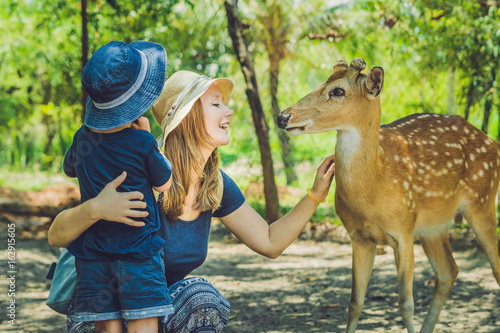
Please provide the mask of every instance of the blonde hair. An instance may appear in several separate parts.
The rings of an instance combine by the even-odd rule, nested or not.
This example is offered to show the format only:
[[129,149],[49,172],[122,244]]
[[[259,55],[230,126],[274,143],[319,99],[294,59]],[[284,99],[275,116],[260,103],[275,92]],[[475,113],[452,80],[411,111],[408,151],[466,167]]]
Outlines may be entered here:
[[183,209],[188,190],[192,184],[193,174],[200,174],[198,191],[193,208],[202,212],[208,210],[214,210],[218,208],[220,204],[220,197],[217,192],[221,181],[219,166],[220,164],[220,157],[217,149],[214,149],[206,164],[200,148],[207,147],[211,139],[206,127],[203,107],[199,98],[195,103],[190,111],[180,123],[167,135],[164,151],[165,156],[172,163],[172,184],[169,190],[163,197],[162,207],[164,212],[170,221],[175,221],[183,213]]

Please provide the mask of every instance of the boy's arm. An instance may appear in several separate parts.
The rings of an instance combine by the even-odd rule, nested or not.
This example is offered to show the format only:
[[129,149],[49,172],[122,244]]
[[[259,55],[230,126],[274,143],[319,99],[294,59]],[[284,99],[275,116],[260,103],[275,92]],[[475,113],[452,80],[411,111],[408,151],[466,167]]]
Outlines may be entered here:
[[[165,182],[159,186],[152,185],[153,189],[159,192],[167,192],[171,185],[171,175],[170,177],[172,171],[170,162],[167,160],[163,154],[158,148],[155,141],[155,143],[151,153],[148,153],[148,174],[151,175],[150,178],[152,184]],[[140,130],[144,130],[150,133],[150,126],[149,121],[146,117],[142,116],[132,123],[132,128]],[[167,180],[166,182],[163,181]]]
[[146,166],[149,180],[153,189],[159,192],[166,192],[170,189],[171,183],[172,167],[170,162],[163,154],[158,147],[153,137],[153,141],[151,143],[149,151],[146,158]]
[[166,192],[169,190],[172,181],[171,176],[168,181],[163,185],[159,187],[153,186],[153,189],[157,191],[158,192]]
[[[172,180],[171,173],[172,175],[172,169],[170,161],[161,153],[157,147],[152,149],[157,153],[148,154],[151,156],[148,162],[149,165],[152,165],[148,171],[153,189],[159,192],[167,192],[171,186]],[[159,183],[159,184],[164,183],[159,186],[154,186]],[[154,155],[157,158],[153,158]]]
[[71,145],[67,152],[66,152],[63,163],[63,170],[65,174],[69,177],[73,178],[77,177],[76,172],[73,161],[74,161],[74,156],[75,152],[73,148],[73,145]]

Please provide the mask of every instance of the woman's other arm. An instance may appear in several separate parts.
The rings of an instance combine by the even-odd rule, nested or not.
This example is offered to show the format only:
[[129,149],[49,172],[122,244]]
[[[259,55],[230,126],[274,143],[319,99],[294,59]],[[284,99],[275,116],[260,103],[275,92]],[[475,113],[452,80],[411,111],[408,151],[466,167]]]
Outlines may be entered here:
[[121,175],[111,182],[100,192],[98,196],[83,203],[76,207],[65,210],[58,214],[54,220],[48,232],[48,241],[50,245],[64,247],[68,245],[96,222],[102,219],[126,224],[132,226],[139,227],[144,226],[144,222],[136,221],[130,217],[139,218],[146,217],[149,213],[142,209],[146,208],[146,203],[142,201],[144,195],[140,192],[117,192],[116,189],[125,179],[127,175],[125,171]]
[[[221,222],[239,239],[250,248],[256,252],[271,258],[276,258],[298,237],[306,224],[310,219],[317,208],[320,204],[307,195],[305,195],[294,208],[284,216],[270,225],[246,202],[240,207],[230,214],[220,218]],[[332,155],[325,159],[318,169],[316,175],[315,181],[311,191],[316,198],[325,198],[328,194],[334,174],[334,156]]]

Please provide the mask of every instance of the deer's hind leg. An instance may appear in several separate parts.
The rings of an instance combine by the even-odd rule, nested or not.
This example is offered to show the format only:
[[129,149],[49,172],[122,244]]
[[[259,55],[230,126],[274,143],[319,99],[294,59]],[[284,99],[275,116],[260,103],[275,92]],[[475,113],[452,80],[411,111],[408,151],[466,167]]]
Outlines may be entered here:
[[444,224],[441,232],[433,234],[420,235],[420,241],[434,271],[435,277],[435,285],[434,294],[423,325],[420,331],[421,333],[432,332],[437,321],[442,308],[448,297],[455,280],[458,274],[458,269],[450,248],[448,234],[448,225]]
[[496,280],[500,287],[500,258],[497,231],[497,223],[495,211],[494,202],[492,202],[487,205],[472,205],[467,207],[464,212],[464,215],[466,219],[471,226],[476,236],[477,241],[481,246],[492,268],[493,273]]

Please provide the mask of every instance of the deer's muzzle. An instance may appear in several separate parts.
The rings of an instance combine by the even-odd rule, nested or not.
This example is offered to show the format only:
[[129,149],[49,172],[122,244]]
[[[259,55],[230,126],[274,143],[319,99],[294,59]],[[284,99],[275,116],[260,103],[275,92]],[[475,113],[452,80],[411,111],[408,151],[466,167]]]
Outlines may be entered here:
[[278,115],[277,119],[277,123],[278,127],[282,129],[286,129],[289,120],[291,116],[291,114],[287,113],[282,113]]

